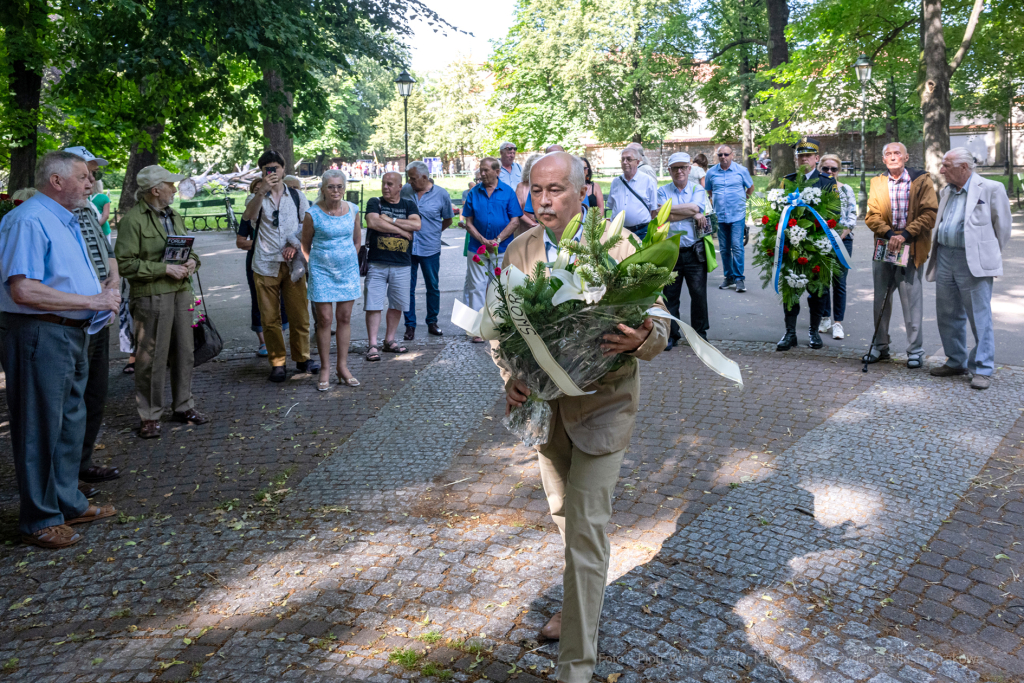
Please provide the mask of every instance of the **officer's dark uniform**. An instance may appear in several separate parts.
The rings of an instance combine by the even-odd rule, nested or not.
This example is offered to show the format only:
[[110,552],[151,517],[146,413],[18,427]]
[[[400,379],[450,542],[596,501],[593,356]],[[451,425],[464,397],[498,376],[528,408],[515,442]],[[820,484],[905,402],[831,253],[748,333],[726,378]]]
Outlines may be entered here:
[[[825,299],[807,291],[807,302],[810,315],[809,344],[810,348],[821,348],[823,343],[818,332],[818,327],[821,321]],[[777,351],[785,351],[798,345],[796,333],[796,328],[800,307],[798,302],[793,307],[784,309],[786,333],[777,346]],[[796,145],[796,154],[820,154],[820,143],[813,137],[803,137]],[[835,179],[820,175],[816,167],[806,179],[815,181],[814,186],[825,190],[830,187],[834,192],[836,185]],[[786,180],[797,181],[797,173],[786,175]]]

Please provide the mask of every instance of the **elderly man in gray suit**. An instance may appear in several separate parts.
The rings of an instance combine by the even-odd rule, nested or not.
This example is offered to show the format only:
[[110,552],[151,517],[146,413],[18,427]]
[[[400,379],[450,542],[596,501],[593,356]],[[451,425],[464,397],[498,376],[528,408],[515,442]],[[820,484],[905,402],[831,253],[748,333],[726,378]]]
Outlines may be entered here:
[[[939,378],[972,373],[971,387],[981,390],[989,388],[994,367],[994,335],[991,310],[991,297],[994,277],[1003,275],[1001,252],[1011,236],[1010,204],[1003,184],[984,178],[975,172],[975,161],[970,152],[963,147],[950,149],[945,155],[939,172],[949,181],[940,196],[931,256],[926,273],[926,280],[936,282],[936,310],[940,336],[948,359],[946,364],[933,368],[930,373]],[[969,322],[976,345],[967,353],[967,327]]]

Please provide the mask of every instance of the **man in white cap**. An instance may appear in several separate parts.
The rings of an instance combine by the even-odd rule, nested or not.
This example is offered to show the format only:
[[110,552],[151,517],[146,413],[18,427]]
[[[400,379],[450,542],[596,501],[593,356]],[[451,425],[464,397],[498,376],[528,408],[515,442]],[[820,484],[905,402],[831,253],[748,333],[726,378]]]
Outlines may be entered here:
[[[89,370],[84,396],[86,411],[86,426],[79,472],[79,489],[89,498],[100,492],[90,484],[116,479],[121,476],[117,468],[94,465],[92,459],[94,448],[103,420],[108,389],[110,325],[89,336],[88,356]],[[102,230],[98,214],[90,203],[74,209],[93,269],[105,289],[120,289],[120,279],[113,248]],[[76,155],[85,161],[94,182],[97,168],[108,164],[107,160],[97,157],[83,146],[65,148],[65,152]],[[111,324],[117,319],[113,316]]]
[[522,171],[522,166],[514,160],[518,149],[515,144],[506,140],[500,144],[499,149],[500,163],[499,176],[498,181],[509,185],[514,191],[521,181]]
[[[708,221],[704,214],[706,199],[705,189],[689,179],[691,167],[691,159],[688,153],[678,152],[671,155],[668,163],[672,182],[660,188],[657,195],[659,208],[667,202],[671,203],[669,236],[680,235],[680,254],[675,266],[676,280],[664,288],[663,292],[669,312],[675,317],[679,317],[681,287],[685,280],[690,299],[690,325],[706,340],[709,321],[707,298],[707,265],[704,234],[709,234]],[[681,338],[679,326],[673,321],[671,333],[666,350],[671,350]]]
[[190,278],[201,263],[193,249],[183,265],[165,263],[163,259],[168,235],[186,236],[182,216],[170,207],[176,192],[175,184],[184,178],[154,164],[142,169],[137,176],[137,204],[120,220],[115,251],[121,274],[130,283],[130,310],[134,321],[136,337],[136,399],[141,421],[140,438],[158,438],[161,433],[160,419],[164,410],[164,369],[170,366],[173,419],[195,425],[207,423],[209,418],[195,410],[191,387],[193,364],[193,312],[189,310],[195,301]]

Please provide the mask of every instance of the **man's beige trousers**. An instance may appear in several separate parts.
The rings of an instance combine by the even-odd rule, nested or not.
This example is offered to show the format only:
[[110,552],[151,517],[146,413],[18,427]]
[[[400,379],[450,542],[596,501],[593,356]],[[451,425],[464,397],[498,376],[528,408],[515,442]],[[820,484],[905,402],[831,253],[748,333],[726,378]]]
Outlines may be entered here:
[[552,516],[562,535],[565,548],[564,593],[557,675],[557,680],[569,683],[590,683],[597,661],[598,632],[610,557],[610,544],[605,530],[612,512],[612,495],[619,476],[624,450],[597,456],[584,453],[572,444],[564,429],[559,415],[552,427],[552,437],[539,458],[541,478]]

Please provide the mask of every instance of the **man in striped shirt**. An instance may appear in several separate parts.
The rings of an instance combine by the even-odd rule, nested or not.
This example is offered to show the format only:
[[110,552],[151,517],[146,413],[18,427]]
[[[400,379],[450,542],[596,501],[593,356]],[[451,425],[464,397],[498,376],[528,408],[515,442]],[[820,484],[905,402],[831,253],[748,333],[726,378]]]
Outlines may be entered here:
[[923,266],[928,257],[938,204],[937,196],[930,175],[923,170],[907,168],[909,156],[903,143],[893,142],[886,145],[883,152],[887,173],[872,178],[865,221],[877,239],[885,240],[888,253],[897,254],[909,244],[909,261],[905,267],[879,260],[873,261],[874,301],[874,314],[878,322],[874,344],[862,360],[869,364],[890,358],[888,330],[892,307],[891,289],[898,288],[907,334],[907,367],[913,369],[922,368],[923,356]]

